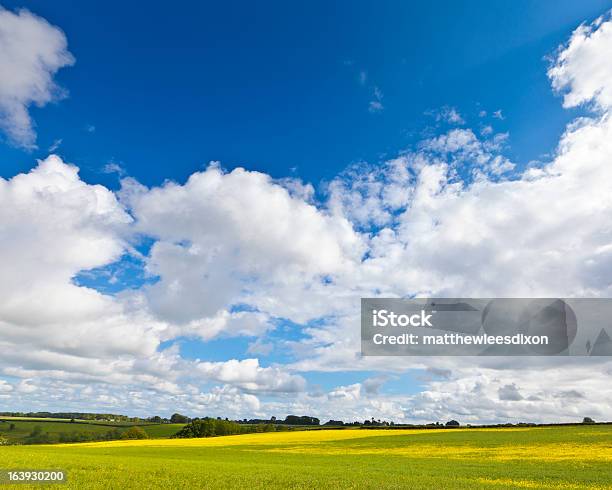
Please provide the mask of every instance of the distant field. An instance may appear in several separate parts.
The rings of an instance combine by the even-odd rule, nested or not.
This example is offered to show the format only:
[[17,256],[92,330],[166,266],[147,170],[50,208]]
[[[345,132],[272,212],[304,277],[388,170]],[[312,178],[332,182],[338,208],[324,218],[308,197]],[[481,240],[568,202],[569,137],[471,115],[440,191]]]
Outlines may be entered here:
[[0,416],[0,421],[6,420],[7,421],[33,421],[52,422],[77,423],[90,424],[105,425],[114,427],[129,426],[160,425],[156,423],[143,421],[143,422],[116,421],[102,420],[80,419],[51,418],[41,417],[22,417]]
[[262,433],[202,439],[166,439],[46,446],[0,446],[0,466],[13,469],[32,467],[67,470],[69,483],[60,488],[186,488],[315,488],[500,489],[612,489],[612,426],[575,426],[567,427],[436,430],[339,430]]
[[153,425],[147,425],[142,427],[147,433],[151,438],[167,438],[177,433],[185,424],[157,424]]
[[[30,434],[35,427],[40,427],[44,433],[56,434],[77,432],[84,433],[103,434],[115,428],[122,432],[132,426],[137,425],[143,428],[151,438],[166,438],[175,434],[185,424],[145,424],[141,425],[131,423],[119,422],[76,420],[72,423],[66,419],[24,418],[4,417],[0,417],[0,436],[7,439],[12,442],[23,442]],[[10,428],[11,424],[15,427],[11,430]]]
[[[0,416],[0,420],[21,420],[32,421],[36,420],[47,421],[65,421],[69,422],[71,419],[54,418],[32,417],[22,417],[4,416]],[[77,420],[81,420],[79,419],[74,419]]]

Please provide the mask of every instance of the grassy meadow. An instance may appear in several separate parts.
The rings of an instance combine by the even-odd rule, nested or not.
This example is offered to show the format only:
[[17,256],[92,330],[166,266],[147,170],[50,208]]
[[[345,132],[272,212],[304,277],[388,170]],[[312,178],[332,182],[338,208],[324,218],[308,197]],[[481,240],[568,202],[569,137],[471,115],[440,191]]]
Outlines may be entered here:
[[262,433],[199,439],[159,439],[56,445],[0,447],[0,466],[5,469],[31,468],[67,470],[69,482],[60,488],[169,488],[303,488],[512,489],[612,489],[612,425],[588,425],[556,427],[484,429],[421,430],[373,430],[355,429]]
[[121,422],[97,421],[76,420],[72,422],[68,419],[9,417],[0,417],[0,437],[7,439],[12,443],[23,443],[36,427],[40,427],[43,433],[55,435],[74,432],[94,434],[98,435],[106,433],[112,428],[122,432],[136,425],[142,428],[150,438],[167,438],[176,433],[185,424],[136,424]]

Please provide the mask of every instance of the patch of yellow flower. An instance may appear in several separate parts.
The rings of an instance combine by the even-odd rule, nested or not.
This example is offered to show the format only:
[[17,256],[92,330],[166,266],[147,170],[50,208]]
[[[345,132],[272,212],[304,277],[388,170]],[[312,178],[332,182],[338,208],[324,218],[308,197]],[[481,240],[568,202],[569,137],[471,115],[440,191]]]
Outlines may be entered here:
[[[283,432],[251,433],[247,434],[205,438],[177,439],[120,440],[114,441],[86,443],[77,443],[78,447],[130,447],[134,446],[143,447],[204,447],[266,445],[276,446],[281,445],[296,446],[354,439],[385,436],[420,435],[431,434],[432,430],[414,429],[398,429],[394,430],[382,429],[326,429],[324,430],[306,430]],[[470,432],[483,431],[491,432],[496,431],[526,431],[531,429],[525,428],[504,428],[502,429],[463,429]],[[454,432],[458,429],[436,429],[435,434]]]
[[[563,443],[533,442],[521,445],[505,444],[486,446],[478,446],[468,443],[460,445],[454,444],[447,445],[443,444],[420,443],[418,436],[432,433],[428,430],[403,429],[397,430],[374,429],[370,430],[356,429],[344,429],[340,430],[313,430],[282,432],[258,433],[207,438],[175,439],[123,440],[72,445],[78,447],[192,447],[230,447],[243,446],[245,450],[277,452],[335,455],[359,455],[378,454],[402,456],[414,458],[474,459],[494,461],[526,460],[551,462],[558,461],[612,462],[612,445],[606,440],[591,438],[588,444],[572,442]],[[392,437],[394,436],[416,436],[416,440],[408,437],[405,441],[379,447],[369,445],[333,445],[334,441],[342,441],[354,439],[367,439],[373,437]],[[489,432],[500,430],[506,432],[531,430],[527,428],[504,428],[502,429],[466,429],[471,432],[485,430]],[[458,430],[435,430],[436,434]]]
[[552,489],[569,490],[609,490],[610,486],[591,485],[593,484],[584,485],[566,482],[541,482],[530,480],[497,479],[485,478],[477,478],[476,481],[480,484],[495,486],[502,486],[506,488],[510,486],[514,488]]
[[145,446],[156,447],[160,446],[188,447],[204,446],[209,447],[245,445],[274,445],[285,444],[289,445],[302,444],[315,444],[322,442],[340,441],[344,440],[377,436],[394,436],[410,434],[420,434],[428,432],[424,430],[383,430],[338,429],[340,430],[311,430],[280,432],[254,433],[218,437],[183,439],[156,439],[134,440],[121,440],[105,442],[85,443],[76,444],[80,447],[90,446],[105,447]]
[[305,445],[267,449],[267,451],[274,452],[306,453],[331,455],[338,454],[374,455],[379,454],[403,456],[414,458],[475,459],[495,461],[527,460],[552,462],[570,460],[574,461],[607,462],[612,462],[612,447],[604,444],[591,444],[587,445],[571,444],[536,444],[526,446],[504,445],[485,447],[479,447],[468,445],[424,445],[415,443],[401,447],[344,447]]

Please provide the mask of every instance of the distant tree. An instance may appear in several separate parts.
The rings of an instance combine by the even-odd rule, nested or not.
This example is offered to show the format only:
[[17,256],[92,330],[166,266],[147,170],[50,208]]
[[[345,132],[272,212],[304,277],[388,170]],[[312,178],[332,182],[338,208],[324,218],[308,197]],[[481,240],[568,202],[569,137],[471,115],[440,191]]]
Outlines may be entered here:
[[320,421],[317,417],[288,415],[285,419],[284,423],[290,425],[320,425]]
[[584,417],[583,420],[582,424],[593,424],[596,422],[590,417]]
[[[172,437],[179,438],[192,438],[209,437],[236,434],[242,433],[246,430],[253,431],[253,429],[245,428],[241,427],[237,422],[208,418],[195,420],[187,424]],[[264,425],[256,425],[254,431],[264,432]]]
[[171,417],[170,419],[171,423],[188,423],[189,421],[189,417],[183,415],[178,413],[174,413]]
[[452,426],[456,427],[461,425],[460,424],[458,421],[454,420],[450,420],[444,425],[448,426]]
[[121,438],[124,439],[144,439],[148,438],[148,434],[140,427],[136,426],[133,426],[128,429],[122,433]]
[[162,418],[159,416],[154,416],[147,419],[151,422],[156,423],[160,423],[162,422]]

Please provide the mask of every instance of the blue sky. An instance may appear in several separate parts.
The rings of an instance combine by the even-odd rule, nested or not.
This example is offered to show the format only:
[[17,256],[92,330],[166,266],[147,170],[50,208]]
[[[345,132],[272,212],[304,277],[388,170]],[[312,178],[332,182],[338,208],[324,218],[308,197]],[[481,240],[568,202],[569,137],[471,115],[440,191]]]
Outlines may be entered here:
[[[133,2],[1,1],[0,18],[0,177],[0,229],[8,238],[0,248],[0,265],[7,275],[0,296],[0,338],[13,354],[0,362],[0,397],[15,409],[82,409],[149,414],[180,409],[193,415],[280,416],[295,411],[331,416],[430,421],[473,411],[473,422],[504,421],[512,414],[568,421],[572,415],[555,405],[560,397],[532,376],[542,365],[445,359],[363,359],[358,352],[358,304],[360,296],[521,296],[611,295],[608,220],[610,211],[607,136],[612,73],[605,71],[612,51],[608,35],[610,1],[314,2],[303,3]],[[563,370],[551,361],[549,376],[578,381],[612,368],[578,363]],[[594,385],[582,404],[598,417],[610,406],[610,391]],[[509,384],[525,394],[520,407],[500,397]],[[572,223],[574,241],[567,239],[566,224]]]
[[[182,180],[210,160],[219,160],[227,168],[242,165],[280,177],[296,175],[312,183],[332,178],[348,164],[362,160],[376,162],[402,150],[420,139],[423,131],[435,122],[423,113],[450,104],[475,125],[485,122],[511,134],[511,155],[516,162],[528,162],[552,151],[571,113],[562,110],[548,83],[545,60],[582,20],[596,18],[610,3],[605,1],[477,2],[313,2],[300,6],[273,1],[266,4],[187,2],[170,7],[165,3],[129,4],[122,2],[88,2],[75,8],[74,2],[3,2],[6,8],[26,7],[64,29],[77,64],[58,73],[57,80],[71,95],[60,103],[31,111],[37,124],[39,150],[30,155],[3,145],[0,149],[6,175],[29,168],[33,156],[42,158],[55,140],[63,140],[57,152],[81,168],[84,179],[113,185],[112,179],[98,173],[109,160],[120,164],[146,185],[160,184],[164,179]],[[384,111],[375,115],[367,111],[376,86],[383,94]],[[504,120],[478,119],[480,109],[491,113],[501,108]],[[364,84],[359,82],[362,71],[366,77]]]

